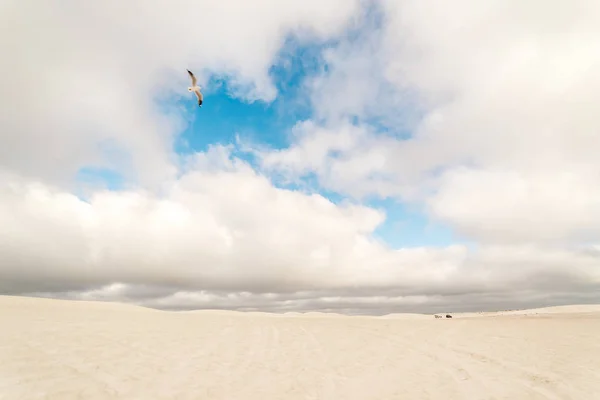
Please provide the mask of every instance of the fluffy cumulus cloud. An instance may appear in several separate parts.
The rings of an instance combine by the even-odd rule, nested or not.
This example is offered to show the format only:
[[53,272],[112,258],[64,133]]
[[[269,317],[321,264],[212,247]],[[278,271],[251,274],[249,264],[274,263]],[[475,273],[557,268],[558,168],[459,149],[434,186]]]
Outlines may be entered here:
[[164,1],[160,0],[121,2],[112,0],[86,6],[76,1],[51,1],[39,4],[10,1],[4,5],[0,21],[9,34],[1,35],[0,44],[11,55],[0,60],[0,87],[4,94],[1,105],[3,109],[1,159],[3,166],[16,169],[29,176],[65,185],[82,164],[111,168],[116,167],[129,178],[147,185],[159,186],[160,182],[175,175],[171,142],[185,122],[175,109],[162,110],[163,105],[181,94],[180,88],[189,86],[189,80],[182,68],[192,69],[203,83],[212,74],[231,76],[234,94],[245,99],[273,100],[277,92],[268,75],[269,67],[288,34],[297,34],[305,40],[323,40],[335,35],[350,23],[360,4],[355,0],[312,0],[285,4],[275,0],[252,2],[230,0],[218,2],[186,0]]
[[[345,46],[334,49],[329,70],[317,79],[314,108],[326,110],[329,118],[298,135],[293,146],[285,151],[262,153],[264,168],[290,171],[297,175],[310,170],[319,174],[322,185],[359,197],[372,193],[426,203],[432,216],[456,226],[461,232],[477,240],[511,243],[581,240],[597,241],[600,223],[599,161],[600,139],[593,105],[600,101],[600,53],[594,46],[600,38],[600,6],[594,1],[576,1],[568,5],[495,1],[482,3],[467,1],[450,4],[383,1],[383,22],[367,41],[369,45]],[[402,103],[401,112],[409,122],[410,137],[406,138],[396,124],[386,126],[390,133],[369,132],[368,119],[381,117],[381,112],[394,113],[386,107]],[[339,116],[359,116],[366,121],[367,126],[353,127],[352,140],[347,142],[347,121]],[[365,91],[352,94],[339,90],[340,82]]]
[[[0,122],[0,293],[124,301],[166,309],[217,308],[276,311],[318,310],[374,313],[505,308],[600,300],[600,193],[600,139],[593,106],[600,101],[600,6],[594,0],[564,3],[501,1],[439,2],[316,0],[298,2],[262,1],[131,1],[126,4],[110,0],[84,6],[77,1],[36,3],[5,1],[0,18],[7,34],[0,37],[6,56],[0,59],[1,117]],[[334,40],[321,56],[328,66],[302,83],[313,110],[310,120],[297,121],[289,148],[273,149],[257,143],[245,144],[257,156],[258,168],[236,156],[237,147],[216,145],[183,159],[173,151],[174,140],[185,128],[189,116],[174,103],[188,83],[181,66],[192,68],[203,82],[214,75],[228,77],[233,97],[271,102],[279,94],[268,72],[289,34],[307,43]],[[366,205],[370,196],[390,197],[423,206],[432,219],[446,223],[476,246],[393,248],[375,238],[374,232],[386,219],[385,211]],[[84,200],[76,195],[76,171],[89,166],[115,169],[128,184],[120,191],[92,189]],[[274,180],[296,181],[314,173],[320,187],[347,197],[337,205],[318,193],[275,187]]]

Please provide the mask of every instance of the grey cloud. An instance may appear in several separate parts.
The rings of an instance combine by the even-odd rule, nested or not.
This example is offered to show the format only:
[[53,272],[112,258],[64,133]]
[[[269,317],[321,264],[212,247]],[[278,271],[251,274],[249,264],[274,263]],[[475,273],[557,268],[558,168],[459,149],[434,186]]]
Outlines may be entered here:
[[[366,279],[362,285],[348,285],[340,287],[326,287],[316,279],[303,290],[286,289],[276,283],[267,288],[253,285],[250,281],[241,289],[219,290],[212,286],[176,285],[110,282],[108,275],[104,285],[81,287],[50,287],[44,281],[30,282],[28,288],[19,293],[16,286],[7,280],[8,287],[14,288],[4,293],[87,300],[122,301],[165,310],[222,309],[224,310],[290,312],[322,311],[355,314],[384,314],[396,312],[443,312],[478,311],[523,308],[564,304],[591,303],[600,300],[600,257],[596,253],[582,260],[589,265],[581,275],[581,265],[557,264],[554,271],[547,266],[527,267],[527,262],[518,263],[518,259],[506,264],[496,265],[492,271],[482,262],[486,257],[480,257],[478,266],[459,266],[461,271],[449,280],[437,282],[415,281],[400,278],[380,285],[370,285]],[[469,268],[483,269],[489,276],[481,278],[468,273]],[[575,259],[575,255],[570,253],[558,254],[554,253],[553,258],[565,257]],[[518,254],[518,249],[504,248],[504,252]],[[539,248],[537,254],[543,255],[544,250]]]
[[560,291],[507,290],[495,293],[472,293],[430,296],[395,296],[380,293],[361,296],[351,293],[334,293],[320,291],[288,294],[201,291],[197,292],[180,292],[173,288],[138,288],[134,285],[122,287],[122,291],[117,294],[107,288],[97,288],[89,291],[53,292],[29,292],[23,294],[32,296],[78,300],[116,301],[130,303],[166,311],[217,310],[256,311],[281,313],[292,312],[329,312],[353,315],[384,315],[396,313],[423,313],[496,311],[573,304],[592,304],[600,301],[598,286]]

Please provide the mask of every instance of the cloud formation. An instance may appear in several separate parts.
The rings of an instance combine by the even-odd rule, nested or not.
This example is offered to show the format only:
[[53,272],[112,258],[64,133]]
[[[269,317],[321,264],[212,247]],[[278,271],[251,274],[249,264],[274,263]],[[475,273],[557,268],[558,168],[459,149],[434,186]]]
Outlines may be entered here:
[[359,4],[358,0],[312,0],[286,4],[272,0],[249,3],[236,0],[223,1],[216,4],[209,1],[177,0],[170,2],[160,0],[121,2],[111,0],[85,6],[75,1],[34,3],[8,2],[0,20],[10,34],[2,36],[0,44],[11,55],[0,60],[0,87],[4,94],[1,105],[4,111],[0,157],[3,165],[36,179],[40,178],[67,186],[81,166],[115,167],[128,178],[146,185],[158,186],[160,182],[176,175],[172,141],[185,125],[186,117],[176,108],[163,105],[184,95],[181,90],[190,84],[184,68],[192,69],[202,83],[212,74],[230,76],[234,94],[248,100],[260,99],[270,101],[276,96],[276,89],[269,76],[269,68],[288,34],[296,33],[306,40],[324,40],[339,32],[349,23]]
[[[550,242],[554,244],[566,241],[598,242],[600,221],[600,160],[597,156],[600,146],[594,106],[600,99],[600,53],[595,48],[600,32],[597,26],[600,10],[596,1],[578,1],[569,5],[496,1],[481,3],[465,1],[450,5],[439,1],[436,5],[397,1],[385,1],[383,25],[371,35],[367,46],[341,46],[331,51],[329,69],[317,78],[314,108],[327,111],[328,117],[318,123],[300,123],[294,144],[285,151],[262,152],[263,165],[267,170],[284,171],[297,176],[312,172],[317,173],[323,186],[360,198],[372,193],[425,203],[432,217],[448,223],[474,240],[495,243]],[[371,127],[367,119],[376,117],[403,98],[411,136],[406,138],[396,124],[385,125],[386,133]],[[365,124],[348,133],[348,121],[339,119],[340,115],[361,117]],[[338,90],[342,82],[367,94],[362,96]]]
[[[599,6],[591,0],[562,4],[464,1],[450,5],[394,1],[377,2],[326,0],[290,3],[268,0],[250,5],[245,2],[158,1],[121,3],[107,1],[84,7],[77,3],[30,5],[24,2],[8,2],[0,19],[13,33],[0,39],[11,55],[0,60],[3,117],[0,121],[0,293],[127,301],[162,308],[225,308],[274,311],[320,310],[374,313],[502,308],[600,300],[600,253],[594,245],[600,241],[600,141],[592,108],[600,99]],[[268,71],[289,34],[310,42],[338,39],[323,52],[327,67],[304,83],[313,108],[312,117],[295,125],[290,148],[276,150],[249,143],[260,163],[258,170],[234,155],[235,146],[215,146],[182,162],[173,150],[173,140],[185,128],[189,115],[174,105],[187,81],[181,66],[189,67],[204,81],[213,74],[230,77],[234,95],[249,100],[271,101],[278,95]],[[386,220],[385,212],[362,203],[373,194],[424,205],[431,218],[443,221],[478,245],[395,249],[375,239],[372,233]],[[115,168],[129,182],[123,191],[92,190],[87,201],[76,197],[75,173],[86,166]],[[297,179],[315,173],[321,187],[350,196],[338,205],[315,193],[274,187],[271,178]],[[375,5],[381,19],[370,20],[367,8]],[[348,28],[360,29],[361,35],[348,35]]]

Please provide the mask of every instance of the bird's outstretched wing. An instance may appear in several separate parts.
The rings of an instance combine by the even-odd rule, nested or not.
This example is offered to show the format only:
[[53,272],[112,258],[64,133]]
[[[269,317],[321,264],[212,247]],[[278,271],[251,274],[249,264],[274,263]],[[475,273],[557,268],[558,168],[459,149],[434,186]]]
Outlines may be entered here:
[[203,101],[203,97],[202,93],[198,90],[195,90],[194,93],[195,93],[197,97],[199,102],[202,102]]
[[191,71],[187,70],[187,71],[190,76],[192,80],[192,86],[196,86],[197,80],[193,73]]

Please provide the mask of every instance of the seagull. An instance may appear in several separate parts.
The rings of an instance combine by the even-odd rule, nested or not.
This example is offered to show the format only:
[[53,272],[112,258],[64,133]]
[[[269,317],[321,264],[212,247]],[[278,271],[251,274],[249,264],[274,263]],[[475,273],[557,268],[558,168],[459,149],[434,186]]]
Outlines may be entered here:
[[187,71],[190,76],[192,80],[192,87],[188,87],[188,91],[191,92],[193,91],[196,95],[198,99],[198,106],[201,107],[203,102],[203,96],[201,92],[201,87],[197,85],[197,80],[193,73],[191,71],[187,70]]

